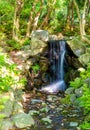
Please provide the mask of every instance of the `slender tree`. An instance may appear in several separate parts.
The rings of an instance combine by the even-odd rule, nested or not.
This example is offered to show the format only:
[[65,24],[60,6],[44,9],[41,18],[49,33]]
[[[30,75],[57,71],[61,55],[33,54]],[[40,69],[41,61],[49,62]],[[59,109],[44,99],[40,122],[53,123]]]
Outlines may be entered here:
[[81,14],[80,9],[76,1],[77,0],[73,0],[76,10],[78,16],[80,29],[80,33],[81,39],[85,41],[90,44],[90,40],[87,38],[86,37],[85,27],[86,23],[86,13],[87,9],[88,5],[87,7],[88,3],[89,1],[90,3],[90,1],[86,0],[84,2],[84,4],[83,9]]
[[14,21],[13,24],[13,38],[18,41],[19,41],[19,34],[20,36],[19,32],[20,34],[19,27],[20,17],[21,11],[23,7],[24,3],[24,0],[16,0],[15,5],[14,19],[12,20]]

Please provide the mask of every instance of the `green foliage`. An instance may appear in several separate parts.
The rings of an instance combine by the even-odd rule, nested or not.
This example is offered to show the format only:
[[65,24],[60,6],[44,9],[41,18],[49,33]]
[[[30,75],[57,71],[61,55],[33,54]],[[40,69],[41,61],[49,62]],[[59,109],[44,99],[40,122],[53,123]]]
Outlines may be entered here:
[[[7,96],[9,92],[9,91],[14,90],[15,92],[15,89],[19,89],[19,88],[23,87],[26,81],[25,78],[20,78],[20,74],[21,75],[19,70],[17,70],[16,65],[12,63],[12,62],[8,57],[6,54],[0,53],[0,109],[1,111],[4,107],[5,102],[11,97]],[[4,118],[4,115],[0,115],[0,119]]]
[[11,87],[15,87],[15,88],[22,84],[23,86],[24,82],[23,84],[24,80],[25,79],[21,80],[23,79],[20,80],[19,75],[20,77],[20,72],[17,70],[16,65],[11,62],[13,61],[9,61],[11,60],[7,57],[7,55],[1,53],[0,56],[0,92],[8,91]]
[[31,40],[30,39],[26,39],[23,44],[24,45],[30,45]]
[[85,84],[86,84],[85,80],[89,78],[90,78],[90,64],[89,64],[86,70],[86,71],[83,69],[79,70],[82,71],[80,73],[80,77],[78,77],[73,81],[70,82],[70,86],[75,87],[73,88],[78,88],[83,87],[83,89]]
[[74,86],[72,87],[77,88],[81,87],[83,82],[82,82],[81,78],[77,77],[75,80],[70,82],[70,86]]
[[32,110],[28,113],[32,116],[33,115],[39,115],[40,113],[41,112],[34,110]]
[[44,124],[48,125],[46,124],[51,124],[52,122],[52,121],[48,115],[46,118],[42,118],[41,122],[42,121]]
[[11,34],[13,21],[14,7],[13,7],[11,2],[6,0],[0,0],[0,30],[1,30],[5,33],[6,33],[8,37],[8,34]]
[[40,68],[41,67],[37,64],[36,64],[32,66],[32,68],[35,74],[37,73]]
[[77,98],[77,99],[79,102],[79,106],[83,108],[84,110],[84,114],[85,114],[87,118],[85,118],[83,123],[80,127],[84,130],[85,128],[86,130],[90,129],[90,64],[89,62],[87,69],[85,71],[81,71],[80,76],[80,77],[75,79],[75,80],[70,82],[70,85],[76,89],[77,88],[78,88],[82,87],[83,93],[81,97]]
[[80,124],[80,128],[83,130],[90,130],[90,123],[86,122],[84,122],[81,126]]
[[13,39],[9,39],[11,40],[7,40],[7,44],[13,49],[11,50],[20,50],[22,46],[21,45],[21,44]]
[[79,98],[80,104],[80,106],[84,107],[84,111],[86,115],[87,114],[90,112],[90,86],[89,88],[87,84],[84,84],[83,87],[83,95]]
[[70,99],[70,95],[66,95],[65,98],[62,98],[61,103],[64,104],[71,104]]
[[[0,109],[1,111],[4,107],[4,103],[10,98],[7,96],[3,97],[2,98],[0,94],[1,99],[0,97]],[[3,116],[5,115],[1,116],[0,115],[0,120]]]

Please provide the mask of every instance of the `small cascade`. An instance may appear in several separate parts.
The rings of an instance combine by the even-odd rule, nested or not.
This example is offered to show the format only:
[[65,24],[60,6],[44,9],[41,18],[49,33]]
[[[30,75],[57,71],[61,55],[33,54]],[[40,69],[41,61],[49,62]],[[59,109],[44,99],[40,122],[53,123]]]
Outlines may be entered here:
[[66,42],[63,40],[59,40],[57,41],[49,41],[49,53],[50,65],[49,69],[50,73],[49,71],[50,75],[50,85],[43,87],[40,91],[48,93],[56,93],[60,91],[65,91],[66,87],[64,80],[64,65],[65,53],[66,51],[65,46]]

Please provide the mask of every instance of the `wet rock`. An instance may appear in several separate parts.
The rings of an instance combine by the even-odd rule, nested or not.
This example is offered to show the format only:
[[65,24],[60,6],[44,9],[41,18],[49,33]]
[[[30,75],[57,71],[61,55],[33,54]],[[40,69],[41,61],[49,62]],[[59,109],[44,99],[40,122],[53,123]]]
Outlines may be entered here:
[[45,59],[41,59],[39,63],[40,65],[41,71],[46,72],[48,69],[48,63],[49,65],[48,60],[47,58]]
[[46,73],[42,73],[42,80],[44,83],[48,83],[48,74]]
[[73,127],[77,127],[78,126],[78,122],[70,122],[70,126]]
[[42,118],[41,121],[46,124],[48,123],[49,124],[53,123],[52,122],[52,121],[48,115],[46,118]]
[[35,110],[30,110],[29,113],[32,117],[32,115],[36,115],[40,114],[40,112]]
[[12,117],[13,121],[14,122],[16,127],[21,128],[23,128],[34,125],[34,123],[35,123],[33,119],[30,115],[30,114],[23,113],[20,113],[16,114],[16,115]]
[[38,99],[32,99],[31,102],[31,104],[42,103],[42,100]]
[[48,105],[44,102],[42,102],[42,107],[46,107]]
[[45,108],[41,108],[40,111],[41,112],[47,113],[50,109],[48,108],[50,107],[43,107]]
[[53,97],[55,96],[51,95],[48,95],[47,97],[47,101],[52,102],[53,102]]
[[48,69],[48,64],[47,63],[43,63],[39,65],[41,66],[41,71],[46,72]]
[[34,84],[36,87],[40,87],[42,84],[42,83],[41,79],[34,79]]

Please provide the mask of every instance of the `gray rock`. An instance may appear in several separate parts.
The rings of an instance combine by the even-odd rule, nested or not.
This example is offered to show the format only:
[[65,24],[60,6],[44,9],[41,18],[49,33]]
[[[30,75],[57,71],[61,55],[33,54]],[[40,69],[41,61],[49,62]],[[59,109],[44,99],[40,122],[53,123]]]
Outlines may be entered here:
[[0,121],[1,128],[0,126],[1,129],[0,130],[9,130],[13,128],[13,122],[11,120],[7,119],[3,120],[1,123]]
[[55,35],[49,35],[49,40],[58,40],[58,37]]
[[73,127],[77,127],[78,126],[78,122],[70,122],[70,126]]
[[31,39],[34,38],[36,38],[40,40],[45,41],[45,42],[49,40],[49,35],[48,31],[42,30],[36,30],[34,31],[33,31],[31,35]]
[[5,106],[3,110],[3,115],[4,113],[5,117],[8,117],[12,114],[13,110],[13,101],[9,100],[5,103]]
[[70,88],[66,89],[65,93],[68,94],[73,94],[74,92],[74,88],[72,87],[68,87]]
[[42,100],[38,99],[32,99],[31,102],[31,104],[42,103]]
[[90,55],[90,48],[86,48],[86,53],[89,53]]
[[52,102],[53,102],[53,96],[52,95],[48,95],[47,97],[47,101]]
[[16,115],[12,117],[14,123],[16,127],[21,128],[23,128],[34,125],[34,123],[35,123],[33,119],[30,115],[30,114],[23,113],[20,113],[16,114]]
[[20,102],[16,101],[15,103],[14,101],[14,108],[13,109],[14,113],[23,112],[24,112],[23,107],[23,106]]
[[79,89],[75,89],[76,98],[77,97],[81,97],[83,93],[83,92],[82,88],[77,88]]
[[84,82],[88,84],[90,88],[90,78],[87,78]]
[[83,54],[85,53],[86,49],[85,45],[77,39],[72,39],[74,40],[68,41],[68,42],[70,46],[73,51],[78,57]]
[[73,103],[75,103],[76,99],[76,95],[74,94],[72,94],[70,98],[70,101]]
[[31,41],[31,51],[30,55],[32,55],[33,56],[38,54],[42,52],[43,50],[47,45],[47,43],[40,40],[36,38],[32,38]]
[[90,53],[86,53],[82,55],[79,57],[80,62],[85,65],[87,65],[90,61]]

